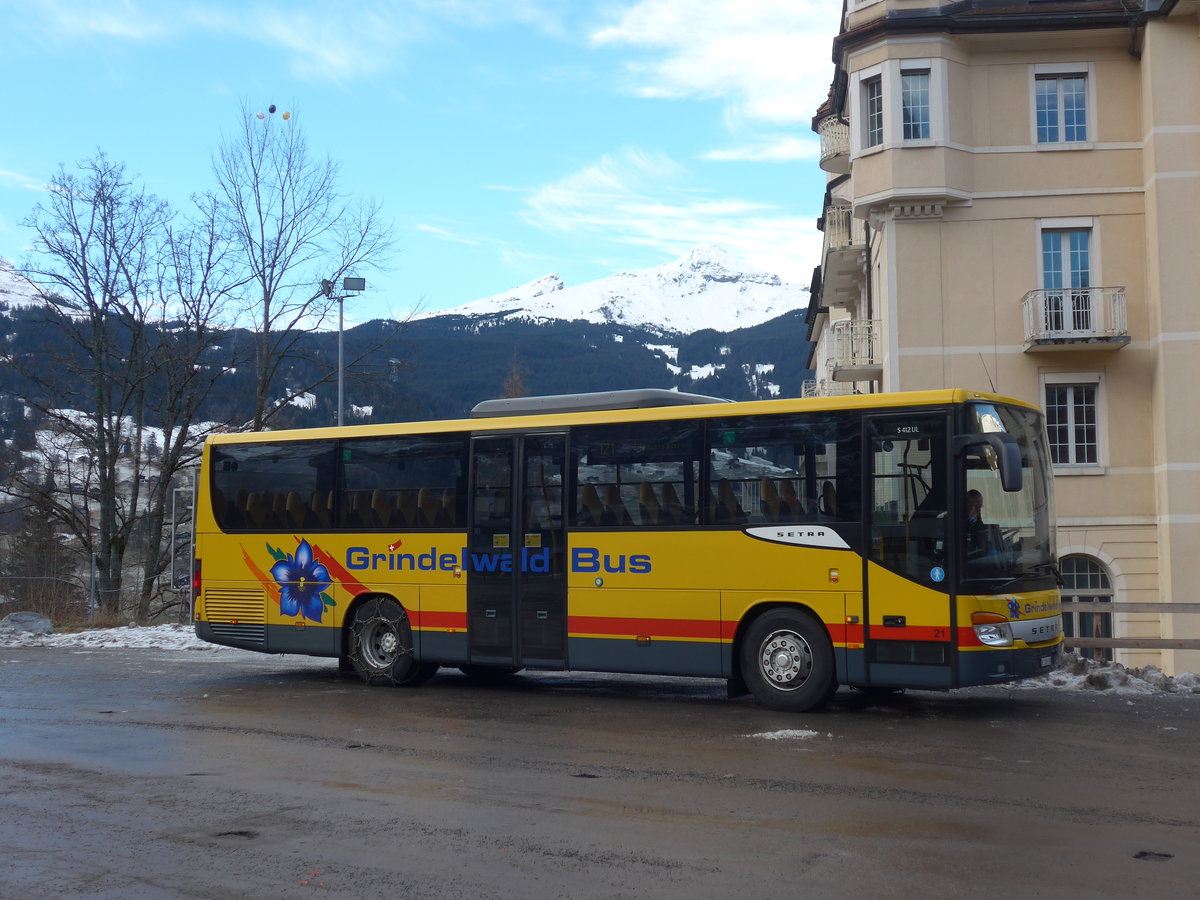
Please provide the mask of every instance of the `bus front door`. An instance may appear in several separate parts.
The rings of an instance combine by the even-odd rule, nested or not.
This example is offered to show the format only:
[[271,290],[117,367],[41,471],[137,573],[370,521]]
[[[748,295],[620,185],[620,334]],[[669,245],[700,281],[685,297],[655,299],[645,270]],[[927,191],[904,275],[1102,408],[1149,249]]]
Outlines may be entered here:
[[470,530],[467,587],[469,657],[472,664],[562,668],[565,664],[566,626],[566,584],[563,503],[565,436],[540,434],[527,436],[478,437],[472,442]]
[[938,688],[951,686],[954,661],[954,605],[948,577],[947,547],[955,510],[950,508],[951,488],[947,415],[923,411],[912,414],[880,414],[866,417],[870,465],[869,518],[865,646],[868,684],[879,686],[905,685]]

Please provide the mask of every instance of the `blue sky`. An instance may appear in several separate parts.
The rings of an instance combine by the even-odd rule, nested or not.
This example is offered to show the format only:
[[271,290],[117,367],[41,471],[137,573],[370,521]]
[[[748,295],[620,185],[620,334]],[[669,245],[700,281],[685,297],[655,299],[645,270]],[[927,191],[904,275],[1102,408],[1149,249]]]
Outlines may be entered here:
[[148,190],[182,208],[191,194],[213,187],[209,161],[223,134],[235,132],[243,106],[293,111],[313,151],[338,161],[344,191],[380,200],[400,248],[387,273],[372,274],[354,318],[452,307],[557,272],[569,285],[664,263],[700,243],[720,244],[740,261],[805,285],[818,260],[820,239],[815,227],[824,185],[810,122],[833,77],[830,53],[841,7],[839,0],[395,0],[391,2],[148,2],[144,0],[0,0],[0,83],[7,85],[0,136],[0,255],[19,263],[28,251],[29,232],[21,226],[53,171],[102,151],[125,164]]

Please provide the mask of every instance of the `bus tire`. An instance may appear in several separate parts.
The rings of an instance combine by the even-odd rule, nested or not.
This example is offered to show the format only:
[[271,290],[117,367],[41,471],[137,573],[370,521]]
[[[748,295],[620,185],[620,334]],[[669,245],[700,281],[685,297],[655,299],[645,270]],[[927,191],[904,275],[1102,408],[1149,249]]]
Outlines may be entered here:
[[397,601],[386,597],[372,597],[356,608],[350,626],[350,645],[348,657],[352,666],[362,680],[371,685],[396,686],[417,684],[431,676],[437,667],[430,671],[427,664],[418,664],[414,657],[411,625],[404,609]]
[[748,688],[758,702],[768,708],[781,711],[802,712],[824,705],[837,690],[833,650],[826,628],[809,614],[791,609],[774,609],[763,614],[750,624],[740,647],[741,674]]

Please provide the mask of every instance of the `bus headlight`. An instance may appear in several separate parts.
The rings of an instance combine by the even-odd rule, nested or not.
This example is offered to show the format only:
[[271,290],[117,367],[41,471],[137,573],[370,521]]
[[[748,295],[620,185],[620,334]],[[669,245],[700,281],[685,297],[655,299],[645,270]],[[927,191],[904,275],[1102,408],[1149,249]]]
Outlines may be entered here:
[[972,613],[972,624],[977,638],[983,645],[998,647],[1013,646],[1013,636],[1010,624],[1006,617],[996,613],[982,612]]

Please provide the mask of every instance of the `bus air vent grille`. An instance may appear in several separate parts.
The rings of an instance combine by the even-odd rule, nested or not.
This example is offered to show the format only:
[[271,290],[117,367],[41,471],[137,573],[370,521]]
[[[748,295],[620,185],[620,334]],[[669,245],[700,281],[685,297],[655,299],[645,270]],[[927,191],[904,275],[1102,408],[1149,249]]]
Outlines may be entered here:
[[263,646],[266,642],[265,624],[238,624],[210,623],[210,627],[214,636],[230,642],[236,642],[240,645],[250,645]]
[[218,623],[249,624],[265,625],[266,619],[266,606],[264,594],[260,591],[255,592],[206,589],[204,593],[204,608],[208,619],[214,626]]

